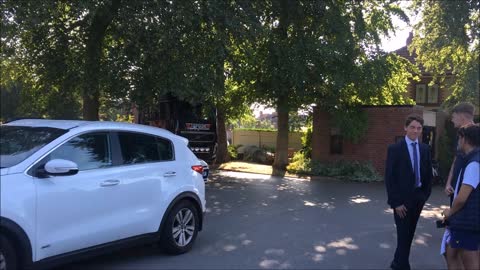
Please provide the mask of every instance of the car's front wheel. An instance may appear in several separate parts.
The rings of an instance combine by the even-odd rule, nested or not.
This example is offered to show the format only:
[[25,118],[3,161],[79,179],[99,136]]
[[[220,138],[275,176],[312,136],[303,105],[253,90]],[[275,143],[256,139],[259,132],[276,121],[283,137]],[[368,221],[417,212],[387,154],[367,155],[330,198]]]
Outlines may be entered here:
[[12,244],[5,236],[1,235],[0,236],[0,270],[16,270],[17,268],[17,259],[15,250]]
[[169,213],[165,222],[161,237],[160,244],[168,254],[181,254],[189,251],[192,247],[198,233],[199,223],[199,217],[197,209],[191,202],[184,200],[175,205]]

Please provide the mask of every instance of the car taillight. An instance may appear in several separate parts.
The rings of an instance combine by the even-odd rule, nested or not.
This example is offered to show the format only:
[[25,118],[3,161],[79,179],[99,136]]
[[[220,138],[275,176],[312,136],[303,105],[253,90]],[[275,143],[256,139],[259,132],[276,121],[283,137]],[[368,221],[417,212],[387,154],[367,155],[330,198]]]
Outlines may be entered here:
[[193,170],[199,173],[200,174],[204,173],[203,172],[203,166],[201,165],[195,165],[191,167],[192,169]]

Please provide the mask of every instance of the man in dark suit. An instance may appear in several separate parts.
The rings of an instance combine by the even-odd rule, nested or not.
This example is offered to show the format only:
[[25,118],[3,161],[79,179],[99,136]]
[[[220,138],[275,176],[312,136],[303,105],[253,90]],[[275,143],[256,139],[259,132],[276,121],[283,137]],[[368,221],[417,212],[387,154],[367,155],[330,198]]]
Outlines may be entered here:
[[393,260],[391,264],[391,269],[410,269],[409,260],[410,249],[416,228],[417,223],[424,205],[431,193],[432,173],[431,153],[429,145],[420,143],[418,139],[422,132],[424,121],[420,116],[412,114],[407,117],[404,128],[407,135],[397,143],[389,146],[386,165],[385,180],[388,198],[388,203],[394,211],[394,216],[397,232],[397,246]]

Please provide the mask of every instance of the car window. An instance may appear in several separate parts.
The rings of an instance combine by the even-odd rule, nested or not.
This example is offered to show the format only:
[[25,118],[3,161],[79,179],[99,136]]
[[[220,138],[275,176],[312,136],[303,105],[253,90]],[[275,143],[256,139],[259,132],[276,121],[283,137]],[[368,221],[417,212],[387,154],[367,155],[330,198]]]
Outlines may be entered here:
[[119,140],[124,164],[134,164],[150,162],[164,161],[173,159],[173,148],[170,141],[158,137],[136,133],[120,132],[119,135]]
[[12,126],[3,125],[0,128],[0,167],[11,167],[23,161],[37,151],[42,147],[67,132],[67,130],[54,128],[40,127]]
[[160,156],[160,160],[164,161],[173,160],[174,158],[173,151],[173,147],[172,143],[168,140],[158,137],[156,138],[157,142],[157,145]]
[[74,138],[65,143],[48,155],[48,160],[57,159],[64,159],[76,162],[80,171],[101,168],[112,166],[111,157],[110,144],[108,134],[104,133],[89,133]]

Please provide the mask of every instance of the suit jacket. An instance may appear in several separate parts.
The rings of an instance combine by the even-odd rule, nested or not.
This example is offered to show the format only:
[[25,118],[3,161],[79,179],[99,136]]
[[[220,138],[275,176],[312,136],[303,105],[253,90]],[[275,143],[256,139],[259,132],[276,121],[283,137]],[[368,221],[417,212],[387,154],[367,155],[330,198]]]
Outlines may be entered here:
[[412,204],[414,200],[421,200],[426,201],[429,197],[431,193],[432,180],[433,176],[432,171],[432,166],[430,146],[422,143],[419,144],[420,160],[420,174],[422,186],[421,189],[421,197],[418,199],[418,193],[415,193],[415,177],[409,153],[405,139],[401,139],[398,143],[393,144],[388,147],[385,177],[385,181],[388,198],[388,203],[393,209],[403,204],[407,207]]

